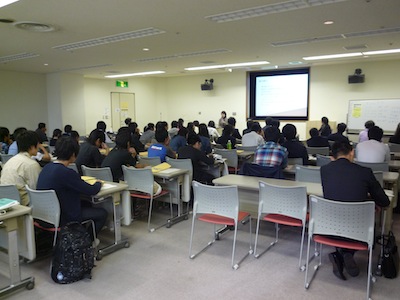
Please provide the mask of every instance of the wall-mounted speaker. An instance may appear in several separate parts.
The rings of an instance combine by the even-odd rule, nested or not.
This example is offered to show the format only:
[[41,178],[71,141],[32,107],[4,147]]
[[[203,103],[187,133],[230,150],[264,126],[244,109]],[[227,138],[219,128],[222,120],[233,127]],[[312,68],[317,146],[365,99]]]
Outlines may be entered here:
[[355,69],[355,71],[353,75],[349,75],[348,78],[348,82],[349,84],[364,83],[365,79],[365,75],[360,73],[362,73],[362,70],[358,68],[359,69]]

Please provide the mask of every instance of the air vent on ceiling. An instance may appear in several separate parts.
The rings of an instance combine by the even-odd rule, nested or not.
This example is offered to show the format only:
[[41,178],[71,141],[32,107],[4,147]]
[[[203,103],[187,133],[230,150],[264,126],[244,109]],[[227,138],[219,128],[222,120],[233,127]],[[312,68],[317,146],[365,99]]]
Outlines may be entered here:
[[6,63],[11,61],[15,61],[18,60],[31,58],[39,56],[38,54],[32,53],[22,53],[18,54],[12,55],[0,57],[0,63]]
[[55,31],[55,27],[50,25],[33,22],[25,21],[20,21],[22,22],[17,22],[13,24],[16,27],[23,30],[34,32],[48,32]]
[[193,52],[176,54],[166,56],[158,57],[146,58],[135,60],[137,62],[149,62],[167,60],[182,58],[188,57],[192,57],[205,55],[216,54],[231,52],[231,50],[225,49],[213,49],[211,50],[205,50]]
[[349,46],[342,47],[346,50],[364,50],[368,49],[367,45],[363,45],[365,44],[361,45],[357,45]]

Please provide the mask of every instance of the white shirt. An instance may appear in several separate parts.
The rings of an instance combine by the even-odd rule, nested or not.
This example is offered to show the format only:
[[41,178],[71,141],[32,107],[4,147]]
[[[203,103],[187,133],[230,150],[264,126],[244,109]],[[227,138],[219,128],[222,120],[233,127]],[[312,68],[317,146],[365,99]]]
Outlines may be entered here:
[[252,131],[242,136],[242,146],[248,147],[255,146],[259,146],[265,144],[264,138],[256,132],[254,131]]
[[211,139],[211,141],[216,141],[220,136],[220,135],[217,130],[217,129],[212,127],[208,127],[207,129]]
[[27,152],[21,152],[9,159],[5,165],[4,163],[3,169],[1,175],[1,184],[11,184],[16,186],[20,194],[21,202],[22,205],[29,205],[29,198],[26,191],[25,187],[26,183],[31,189],[36,189],[37,182],[40,171],[41,173],[41,168],[38,162],[32,159]]
[[375,140],[370,140],[357,144],[356,149],[356,159],[361,162],[376,163],[386,162],[390,160],[390,150],[387,144],[382,143]]

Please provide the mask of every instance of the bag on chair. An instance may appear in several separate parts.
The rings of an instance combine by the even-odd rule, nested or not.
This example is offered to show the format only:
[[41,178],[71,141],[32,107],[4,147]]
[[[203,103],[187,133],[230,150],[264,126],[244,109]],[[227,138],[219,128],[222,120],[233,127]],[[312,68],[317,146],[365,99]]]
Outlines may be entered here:
[[92,239],[86,228],[80,222],[71,222],[61,228],[55,249],[51,269],[51,276],[54,282],[62,284],[71,283],[86,278],[91,279],[91,271],[94,266],[94,249],[92,245]]
[[390,231],[388,235],[384,237],[383,242],[383,249],[382,268],[382,272],[385,278],[396,278],[398,274],[399,268],[399,256],[398,249],[396,243],[395,237],[391,231]]

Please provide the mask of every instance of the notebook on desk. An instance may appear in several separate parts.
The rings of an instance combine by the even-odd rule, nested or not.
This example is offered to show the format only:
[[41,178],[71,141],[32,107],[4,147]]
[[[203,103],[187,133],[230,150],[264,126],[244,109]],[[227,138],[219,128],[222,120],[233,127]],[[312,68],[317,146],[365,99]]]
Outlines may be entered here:
[[167,169],[171,168],[171,165],[165,162],[163,163],[162,163],[158,165],[152,167],[152,171],[153,173],[157,173],[161,171],[167,170]]
[[19,203],[18,201],[6,198],[1,198],[0,201],[0,209],[1,211],[5,211],[12,207],[13,206],[18,205]]

